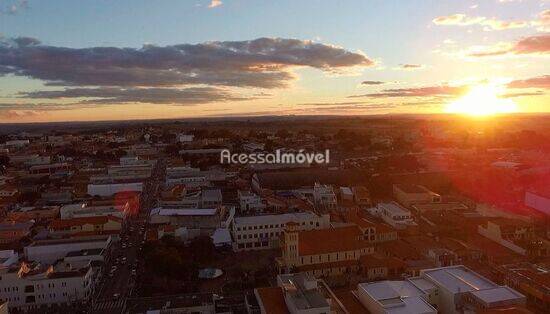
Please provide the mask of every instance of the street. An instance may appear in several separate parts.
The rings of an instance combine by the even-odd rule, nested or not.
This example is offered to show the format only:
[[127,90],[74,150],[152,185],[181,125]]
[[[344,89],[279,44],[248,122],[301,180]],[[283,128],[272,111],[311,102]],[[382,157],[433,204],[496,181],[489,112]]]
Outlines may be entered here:
[[150,211],[156,203],[156,199],[161,183],[164,182],[165,170],[165,166],[163,160],[158,160],[152,170],[151,177],[144,184],[140,199],[139,211],[128,215],[120,233],[120,241],[113,243],[110,259],[104,266],[102,279],[96,289],[97,292],[91,303],[90,313],[120,313],[124,311],[127,299],[136,295],[136,279],[140,274],[143,269],[143,262],[140,258],[140,252],[145,241],[145,234]]

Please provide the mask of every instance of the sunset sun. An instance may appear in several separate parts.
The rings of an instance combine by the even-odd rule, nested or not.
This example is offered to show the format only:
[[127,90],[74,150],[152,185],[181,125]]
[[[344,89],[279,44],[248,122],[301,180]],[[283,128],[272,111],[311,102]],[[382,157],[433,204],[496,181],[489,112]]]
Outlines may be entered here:
[[465,95],[459,99],[447,105],[445,112],[452,113],[465,114],[475,116],[484,116],[496,114],[509,113],[517,112],[518,108],[516,103],[510,99],[498,98],[499,90],[496,86],[488,85],[480,85],[475,87],[474,87]]

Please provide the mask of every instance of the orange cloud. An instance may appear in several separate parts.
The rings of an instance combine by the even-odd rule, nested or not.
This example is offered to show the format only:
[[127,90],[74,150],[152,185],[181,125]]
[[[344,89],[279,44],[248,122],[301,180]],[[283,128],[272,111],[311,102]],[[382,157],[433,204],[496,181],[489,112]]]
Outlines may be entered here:
[[484,57],[508,55],[519,55],[536,54],[545,55],[550,53],[550,34],[546,34],[542,35],[536,35],[523,38],[513,44],[493,46],[494,47],[484,47],[475,51],[467,53],[467,56],[472,57]]
[[525,21],[505,21],[492,18],[488,18],[480,16],[470,17],[464,14],[454,14],[447,16],[441,16],[436,18],[432,20],[434,24],[438,25],[455,26],[463,26],[476,25],[485,26],[484,30],[502,30],[519,28],[523,28],[529,26],[529,23]]

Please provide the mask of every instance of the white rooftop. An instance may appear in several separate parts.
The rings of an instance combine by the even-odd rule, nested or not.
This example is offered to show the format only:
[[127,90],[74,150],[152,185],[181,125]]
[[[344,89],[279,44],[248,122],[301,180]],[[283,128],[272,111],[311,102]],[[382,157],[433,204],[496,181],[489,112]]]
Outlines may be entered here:
[[379,281],[381,282],[363,283],[358,284],[359,293],[366,293],[371,298],[377,302],[379,306],[383,309],[384,313],[401,314],[414,314],[434,313],[438,312],[422,297],[424,293],[414,285],[407,281]]
[[424,270],[422,270],[421,275],[453,293],[459,293],[496,288],[500,286],[467,268],[461,265],[455,266]]
[[475,291],[470,293],[480,300],[487,304],[490,304],[503,301],[520,300],[524,298],[524,296],[516,291],[505,286],[490,289]]
[[282,214],[264,215],[252,216],[240,217],[236,217],[233,222],[237,225],[248,225],[271,224],[281,224],[286,223],[291,221],[300,222],[306,220],[315,218],[317,216],[311,212],[298,212],[296,213],[288,213]]
[[156,208],[152,209],[150,215],[171,216],[209,216],[216,215],[217,211],[217,208],[205,209],[187,209],[167,208]]

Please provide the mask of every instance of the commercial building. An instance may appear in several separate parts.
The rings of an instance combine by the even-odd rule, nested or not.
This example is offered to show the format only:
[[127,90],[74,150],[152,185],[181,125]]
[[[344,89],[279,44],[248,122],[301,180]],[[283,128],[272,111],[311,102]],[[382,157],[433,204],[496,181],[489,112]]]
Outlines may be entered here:
[[74,252],[84,250],[100,249],[106,251],[108,250],[112,242],[112,238],[109,236],[88,236],[90,237],[85,237],[66,239],[61,239],[39,240],[32,243],[24,248],[24,253],[26,260],[46,264],[50,264],[67,256],[70,252]]
[[372,313],[438,313],[447,314],[477,312],[490,309],[513,306],[522,306],[525,302],[525,296],[506,286],[500,286],[463,266],[455,266],[421,270],[420,276],[401,281],[383,281],[358,284],[354,294],[363,305]]

